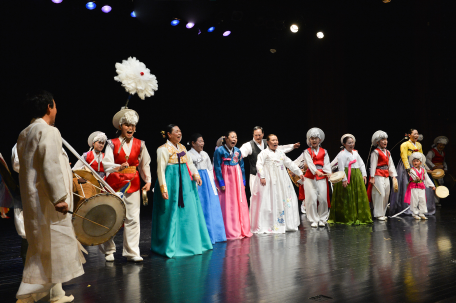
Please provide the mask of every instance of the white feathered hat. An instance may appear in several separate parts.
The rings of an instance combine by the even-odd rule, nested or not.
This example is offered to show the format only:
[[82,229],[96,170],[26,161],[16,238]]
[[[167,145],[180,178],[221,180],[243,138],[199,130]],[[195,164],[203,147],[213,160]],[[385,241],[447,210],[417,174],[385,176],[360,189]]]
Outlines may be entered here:
[[414,159],[417,159],[421,161],[421,166],[423,166],[425,162],[425,158],[424,154],[423,154],[419,152],[413,152],[409,157],[409,162],[410,166],[414,166],[413,165],[412,163]]
[[126,108],[122,107],[120,111],[115,114],[113,118],[113,125],[116,129],[120,130],[121,129],[121,125],[125,123],[130,124],[136,125],[137,124],[139,120],[139,116],[137,112],[131,109]]
[[355,137],[351,134],[344,134],[341,138],[341,143],[343,146],[343,142],[344,138],[349,137],[353,139],[355,143],[356,141]]
[[310,142],[310,138],[314,137],[314,138],[316,137],[320,138],[320,145],[321,145],[325,138],[325,136],[324,132],[319,128],[316,127],[312,128],[308,131],[306,136],[307,140],[306,141],[308,146],[311,146]]
[[379,130],[375,132],[372,137],[372,146],[374,146],[376,145],[378,141],[388,138],[388,136],[386,132]]
[[449,141],[449,139],[445,136],[437,136],[439,137],[435,138],[434,143],[435,145],[439,144],[443,144],[447,145]]
[[106,134],[100,131],[94,131],[88,138],[88,143],[89,147],[92,147],[94,143],[98,141],[102,142],[106,142],[107,141],[107,137]]

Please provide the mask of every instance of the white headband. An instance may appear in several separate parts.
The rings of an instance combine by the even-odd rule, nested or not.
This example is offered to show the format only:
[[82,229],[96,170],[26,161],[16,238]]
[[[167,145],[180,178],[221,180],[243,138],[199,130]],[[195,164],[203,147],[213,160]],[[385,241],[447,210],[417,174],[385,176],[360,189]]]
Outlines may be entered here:
[[105,142],[107,141],[107,137],[104,132],[103,134],[102,132],[98,134],[94,137],[94,138],[92,143],[99,142],[97,141],[101,142]]

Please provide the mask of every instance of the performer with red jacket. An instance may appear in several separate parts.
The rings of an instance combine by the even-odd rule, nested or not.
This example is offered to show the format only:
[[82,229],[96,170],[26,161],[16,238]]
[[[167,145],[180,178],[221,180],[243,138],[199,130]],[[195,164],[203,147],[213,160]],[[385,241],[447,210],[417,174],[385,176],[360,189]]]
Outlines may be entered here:
[[[90,148],[88,152],[84,153],[82,157],[83,157],[86,162],[97,172],[100,177],[104,178],[105,176],[104,165],[103,167],[102,161],[104,157],[104,153],[101,153],[104,147],[107,140],[107,136],[103,132],[97,131],[91,134],[88,139],[88,144]],[[79,159],[74,166],[72,170],[80,170],[87,169]]]
[[[427,153],[426,158],[426,162],[427,166],[433,170],[436,169],[443,169],[447,175],[448,168],[445,159],[446,155],[444,151],[445,146],[448,144],[449,140],[446,136],[440,136],[434,139],[434,143],[432,146],[431,150]],[[441,178],[434,181],[436,186],[443,185],[445,179]],[[439,197],[435,196],[436,206],[441,206]]]
[[[113,117],[113,124],[121,133],[120,137],[114,139],[108,140],[104,158],[102,162],[105,170],[108,175],[106,181],[115,191],[120,191],[124,193],[124,199],[126,207],[126,217],[124,225],[123,244],[123,256],[127,257],[128,261],[139,262],[143,261],[139,249],[140,225],[140,175],[146,184],[141,189],[149,192],[151,184],[150,163],[150,156],[145,145],[144,141],[134,138],[133,136],[136,130],[136,125],[139,120],[139,116],[136,111],[127,108],[123,108]],[[113,253],[116,251],[115,242],[111,239],[100,246],[100,250],[105,254],[106,261],[114,261]]]
[[327,151],[320,147],[325,138],[324,132],[318,128],[312,128],[307,133],[307,143],[309,147],[304,153],[305,163],[307,164],[308,168],[304,177],[305,207],[309,221],[312,222],[311,227],[325,226],[329,216],[330,199],[329,198],[329,190],[327,182],[328,177],[324,174],[331,174],[331,170],[329,157]]
[[373,205],[374,209],[373,213],[376,218],[381,221],[385,221],[387,216],[385,216],[388,204],[390,192],[390,185],[389,176],[396,180],[397,174],[390,152],[386,149],[388,141],[387,140],[388,136],[386,132],[380,130],[375,132],[372,138],[372,146],[376,146],[376,147],[370,156],[370,180],[367,191],[369,200]]

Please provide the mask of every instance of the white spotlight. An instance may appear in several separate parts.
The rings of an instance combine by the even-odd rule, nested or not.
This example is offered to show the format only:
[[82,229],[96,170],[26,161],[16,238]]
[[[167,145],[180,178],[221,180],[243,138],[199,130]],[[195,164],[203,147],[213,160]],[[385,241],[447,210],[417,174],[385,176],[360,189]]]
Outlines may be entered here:
[[299,28],[296,24],[294,24],[290,26],[290,28],[291,32],[295,33],[298,32]]
[[316,34],[317,38],[321,39],[325,37],[324,36],[323,32],[319,32]]

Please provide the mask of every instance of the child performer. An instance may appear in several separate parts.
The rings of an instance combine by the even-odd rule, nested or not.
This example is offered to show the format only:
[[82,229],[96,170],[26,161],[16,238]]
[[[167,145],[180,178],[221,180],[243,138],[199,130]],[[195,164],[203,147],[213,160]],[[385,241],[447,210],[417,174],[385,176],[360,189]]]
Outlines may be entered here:
[[212,244],[220,242],[226,241],[226,237],[224,223],[217,191],[215,184],[212,164],[209,155],[203,150],[204,146],[204,141],[202,135],[197,133],[192,135],[190,141],[192,148],[188,153],[192,159],[194,164],[195,165],[202,180],[202,185],[198,187],[198,192],[207,227]]
[[[96,131],[91,134],[88,139],[88,144],[90,148],[88,152],[84,153],[82,157],[83,157],[86,162],[97,172],[100,177],[105,178],[105,173],[104,168],[102,162],[104,155],[102,152],[107,141],[107,137],[104,132]],[[74,165],[72,170],[88,170],[79,159],[75,165]]]
[[435,190],[434,185],[428,176],[425,169],[422,167],[424,156],[421,152],[414,152],[409,158],[409,163],[412,163],[413,167],[410,169],[409,176],[409,182],[405,196],[404,202],[410,205],[411,210],[414,218],[418,220],[421,219],[425,220],[429,219],[424,215],[427,213],[425,187],[433,188],[431,190]]
[[229,131],[223,140],[222,146],[217,149],[214,154],[214,167],[216,179],[216,186],[220,189],[219,196],[225,226],[225,230],[227,239],[240,239],[246,237],[251,237],[249,212],[245,190],[245,176],[244,163],[241,152],[235,145],[237,144],[237,134],[233,131]]
[[299,167],[290,159],[278,147],[279,142],[277,136],[271,134],[267,136],[267,143],[268,147],[259,153],[257,158],[256,167],[258,173],[252,187],[252,195],[250,208],[251,226],[252,233],[284,233],[287,231],[297,231],[300,224],[298,201],[295,191],[286,169],[287,167],[304,181],[303,174]]
[[385,216],[389,199],[390,191],[390,185],[389,176],[396,180],[397,174],[390,152],[386,149],[388,141],[388,136],[386,132],[380,130],[375,132],[372,138],[372,146],[378,146],[370,155],[370,180],[367,192],[369,199],[372,203],[374,208],[374,217],[381,221],[384,221],[388,218]]
[[337,157],[339,171],[345,171],[345,176],[342,182],[334,184],[334,189],[332,199],[332,207],[329,218],[328,223],[340,223],[349,225],[372,224],[371,213],[365,185],[367,182],[365,165],[358,153],[354,148],[355,144],[355,137],[350,134],[344,134],[341,139],[344,148]]
[[[432,149],[427,153],[426,158],[426,163],[430,169],[443,169],[447,173],[448,168],[445,159],[445,154],[444,149],[446,145],[447,145],[449,141],[447,137],[443,136],[439,136],[434,140],[434,144],[432,145]],[[443,178],[438,179],[434,181],[437,186],[445,184]],[[441,206],[439,197],[435,196],[436,205]]]
[[304,153],[305,160],[308,166],[308,169],[304,177],[305,206],[307,213],[307,217],[311,223],[311,227],[325,226],[329,215],[330,200],[329,197],[329,188],[327,182],[328,177],[323,174],[331,174],[331,170],[329,157],[327,151],[320,147],[325,138],[324,132],[318,128],[312,128],[307,133],[307,143],[309,147]]

